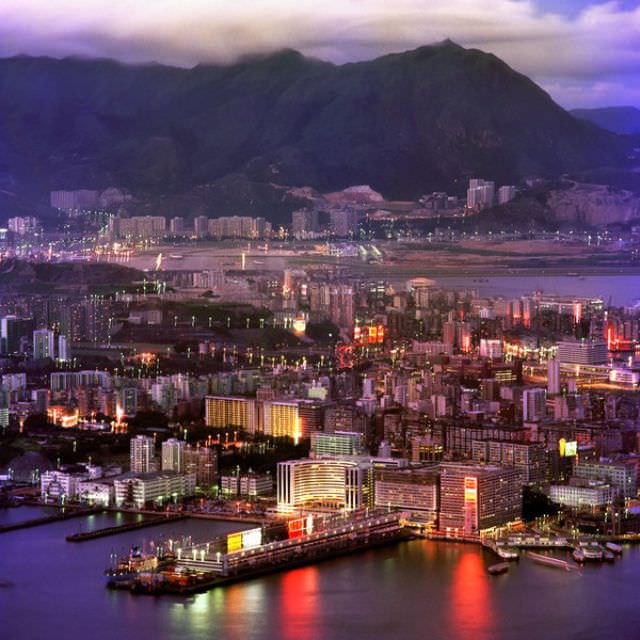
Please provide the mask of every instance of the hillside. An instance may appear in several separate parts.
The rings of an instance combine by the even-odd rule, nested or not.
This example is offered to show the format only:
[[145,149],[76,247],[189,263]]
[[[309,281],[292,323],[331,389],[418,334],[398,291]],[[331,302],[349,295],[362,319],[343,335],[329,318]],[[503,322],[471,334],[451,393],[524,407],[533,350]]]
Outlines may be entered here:
[[[390,198],[407,199],[435,189],[461,190],[461,179],[475,175],[511,183],[529,174],[549,176],[624,163],[626,141],[572,116],[553,102],[543,90],[494,56],[447,42],[359,63],[336,65],[311,59],[289,50],[263,57],[248,58],[229,66],[201,65],[188,70],[157,65],[127,66],[113,61],[19,57],[0,59],[0,188],[44,204],[51,189],[104,187],[114,185],[130,189],[145,203],[165,199],[173,208],[180,193],[187,197],[206,184],[211,204],[234,202],[228,187],[242,177],[248,212],[270,216],[274,196],[271,185],[307,186],[330,192],[355,184],[368,184]],[[0,216],[10,214],[11,200]]]

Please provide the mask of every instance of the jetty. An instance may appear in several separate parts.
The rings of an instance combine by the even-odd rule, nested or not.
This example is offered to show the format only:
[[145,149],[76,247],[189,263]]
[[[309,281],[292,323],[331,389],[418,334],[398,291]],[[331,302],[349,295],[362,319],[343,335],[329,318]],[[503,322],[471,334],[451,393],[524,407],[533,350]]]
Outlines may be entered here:
[[97,514],[103,512],[104,508],[87,508],[72,509],[66,506],[63,511],[52,515],[28,520],[21,522],[13,523],[0,526],[0,533],[10,532],[11,531],[48,524],[73,518]]
[[168,514],[146,519],[105,528],[73,534],[66,536],[67,542],[81,542],[135,530],[155,526],[169,522],[174,522],[186,519],[189,515],[181,513],[172,513]]

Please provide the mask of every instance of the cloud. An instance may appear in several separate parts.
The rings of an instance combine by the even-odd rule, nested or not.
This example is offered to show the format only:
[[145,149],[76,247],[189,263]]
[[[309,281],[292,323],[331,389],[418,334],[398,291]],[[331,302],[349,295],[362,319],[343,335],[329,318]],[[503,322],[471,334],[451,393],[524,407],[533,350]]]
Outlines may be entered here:
[[58,56],[74,55],[110,57],[130,62],[155,61],[189,67],[200,62],[229,62],[245,54],[265,52],[289,46],[310,55],[340,63],[407,49],[448,37],[462,44],[493,52],[520,71],[542,83],[561,102],[578,97],[577,87],[609,87],[616,95],[598,91],[602,103],[636,101],[640,77],[640,3],[633,9],[612,1],[588,5],[571,17],[539,10],[533,1],[507,0],[449,0],[441,3],[422,0],[201,0],[156,0],[137,2],[127,0],[2,0],[0,7],[0,57],[22,53]]

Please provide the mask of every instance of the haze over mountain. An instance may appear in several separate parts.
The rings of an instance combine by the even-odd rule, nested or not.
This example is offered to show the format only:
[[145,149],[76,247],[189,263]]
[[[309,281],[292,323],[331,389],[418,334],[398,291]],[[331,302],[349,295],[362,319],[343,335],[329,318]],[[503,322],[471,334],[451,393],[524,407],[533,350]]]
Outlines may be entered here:
[[632,106],[618,106],[613,107],[586,109],[575,109],[571,110],[572,115],[580,119],[592,122],[600,127],[619,134],[640,134],[640,109]]
[[[107,60],[58,59],[22,57],[0,59],[0,188],[35,202],[45,202],[51,189],[100,188],[116,185],[150,197],[188,192],[198,185],[245,184],[308,185],[324,191],[365,183],[391,198],[411,198],[433,189],[461,189],[464,178],[475,175],[508,183],[529,175],[556,176],[563,172],[623,164],[629,142],[568,114],[534,83],[492,55],[446,42],[365,62],[337,65],[307,58],[292,50],[246,59],[230,66],[200,65],[188,70],[157,65],[130,66]],[[4,208],[9,214],[12,200],[7,199]]]

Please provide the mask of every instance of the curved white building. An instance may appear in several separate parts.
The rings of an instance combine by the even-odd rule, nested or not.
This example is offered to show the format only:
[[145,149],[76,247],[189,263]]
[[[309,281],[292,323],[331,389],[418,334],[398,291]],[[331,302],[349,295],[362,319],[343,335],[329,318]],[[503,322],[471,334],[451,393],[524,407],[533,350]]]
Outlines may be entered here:
[[299,509],[312,508],[326,508],[349,511],[357,510],[363,506],[363,486],[367,476],[367,466],[358,461],[332,458],[316,458],[285,461],[278,464],[277,477],[277,509],[283,513],[291,513]]

